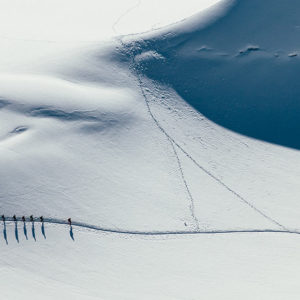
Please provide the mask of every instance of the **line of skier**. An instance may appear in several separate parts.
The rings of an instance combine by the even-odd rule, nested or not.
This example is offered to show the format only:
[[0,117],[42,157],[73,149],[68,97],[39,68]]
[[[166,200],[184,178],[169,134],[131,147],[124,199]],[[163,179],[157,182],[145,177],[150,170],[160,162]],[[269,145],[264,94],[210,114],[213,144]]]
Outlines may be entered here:
[[[32,214],[29,218],[30,222],[34,222],[36,219],[35,220]],[[44,217],[42,216],[39,217],[40,222],[44,223]],[[71,226],[72,224],[71,218],[68,218],[67,220],[69,225]],[[3,222],[7,221],[6,220],[5,214],[1,216]],[[12,218],[14,222],[17,222],[17,218],[14,214]],[[21,220],[24,222],[26,222],[26,220],[25,216],[22,216]]]

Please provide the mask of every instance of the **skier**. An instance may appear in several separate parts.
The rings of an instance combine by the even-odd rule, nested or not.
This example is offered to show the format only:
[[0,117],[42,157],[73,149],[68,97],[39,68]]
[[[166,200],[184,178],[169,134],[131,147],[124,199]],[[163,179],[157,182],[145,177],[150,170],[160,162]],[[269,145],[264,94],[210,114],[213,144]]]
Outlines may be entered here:
[[68,222],[70,226],[72,225],[71,220],[71,218],[68,218]]
[[13,218],[13,219],[16,223],[17,220],[16,215],[14,215]]
[[25,216],[22,216],[22,221],[25,222]]
[[5,216],[3,214],[2,217],[3,222],[5,222]]
[[40,218],[40,220],[43,224],[44,220],[44,219],[42,215]]
[[30,216],[30,221],[33,222],[34,220],[33,219],[33,215]]

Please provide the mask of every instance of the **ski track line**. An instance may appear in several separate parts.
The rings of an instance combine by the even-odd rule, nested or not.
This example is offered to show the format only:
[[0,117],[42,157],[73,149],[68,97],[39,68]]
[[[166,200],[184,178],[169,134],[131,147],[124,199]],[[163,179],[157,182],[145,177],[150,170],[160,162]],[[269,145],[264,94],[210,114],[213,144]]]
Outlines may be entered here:
[[[116,229],[107,228],[87,223],[81,222],[72,221],[72,226],[73,226],[85,229],[89,229],[97,231],[102,232],[127,235],[152,236],[158,236],[181,235],[205,235],[224,234],[247,233],[276,233],[295,234],[300,235],[300,231],[293,230],[257,229],[248,229],[226,230],[220,230],[198,231],[140,231]],[[67,221],[62,219],[52,218],[44,218],[44,223],[62,225],[69,225]],[[14,219],[11,217],[6,217],[6,222],[15,223]],[[20,217],[16,217],[17,222],[23,223]],[[34,219],[34,223],[43,223],[38,219]],[[31,221],[27,220],[26,223],[31,223]]]
[[[139,73],[134,79],[138,78],[138,85],[141,91],[146,104],[147,110],[150,115],[150,116],[154,121],[157,126],[162,132],[164,134],[171,145],[172,148],[177,162],[180,174],[190,202],[189,208],[191,216],[194,222],[196,230],[200,230],[199,223],[199,221],[196,215],[195,210],[195,202],[191,192],[184,174],[182,165],[180,159],[176,150],[174,146],[174,141],[164,130],[156,120],[152,113],[145,94],[142,87],[142,81],[139,75]],[[135,66],[134,61],[134,59],[132,54],[130,51],[129,55],[131,59],[131,66],[128,68],[133,67],[134,73],[138,73],[134,67]],[[127,47],[126,46],[123,41],[121,36],[116,38],[125,49]],[[140,0],[138,4],[134,7],[132,9],[133,9],[140,5],[141,1],[142,0]],[[132,10],[130,9],[129,9],[130,12]]]
[[151,117],[157,126],[166,136],[179,149],[199,168],[209,176],[212,178],[222,186],[251,208],[265,218],[274,224],[286,231],[288,231],[288,230],[285,226],[281,224],[271,217],[267,215],[262,211],[257,208],[243,197],[228,186],[222,181],[202,166],[186,151],[170,136],[160,124],[158,120],[156,119],[151,110],[147,97],[143,88],[143,83],[141,79],[141,75],[137,72],[138,81],[144,98],[147,106],[147,109]]
[[174,139],[167,134],[153,115],[149,104],[146,96],[142,87],[142,82],[139,76],[138,75],[139,85],[146,103],[147,110],[150,116],[154,121],[156,125],[167,139],[170,143],[174,153],[178,166],[180,174],[181,177],[184,185],[187,192],[188,197],[190,201],[189,209],[190,211],[191,216],[195,224],[196,231],[200,229],[199,225],[199,221],[196,215],[195,210],[195,202],[191,192],[184,174],[182,165],[174,144],[175,145],[177,146],[177,143],[175,143]]
[[119,34],[118,33],[116,29],[116,27],[121,20],[123,18],[132,11],[140,6],[141,2],[141,0],[138,0],[134,6],[130,7],[123,13],[119,16],[112,26],[112,28],[115,34]]
[[195,229],[198,231],[200,230],[199,223],[199,221],[195,213],[195,203],[194,199],[190,190],[186,179],[183,170],[182,165],[177,152],[175,148],[174,143],[168,138],[174,152],[178,165],[178,166],[181,176],[183,182],[186,190],[187,192],[188,197],[190,201],[189,210],[190,208],[190,213],[194,221],[195,225]]
[[[160,124],[158,120],[155,117],[150,107],[149,101],[145,92],[143,86],[142,76],[138,70],[138,66],[134,62],[134,58],[133,54],[129,49],[129,55],[131,59],[131,63],[132,69],[136,76],[141,92],[146,104],[147,110],[149,114],[157,126],[167,138],[191,160],[196,166],[213,179],[231,193],[237,197],[240,201],[244,203],[266,219],[272,223],[283,229],[285,232],[289,230],[286,227],[271,217],[267,215],[262,211],[256,207],[239,194],[232,189],[221,180],[201,165],[185,150],[172,138]],[[122,37],[117,38],[125,50],[127,45],[123,42]]]
[[[157,126],[165,136],[193,162],[196,166],[213,179],[231,193],[237,197],[240,201],[244,203],[266,219],[283,229],[283,230],[288,231],[286,227],[271,217],[267,215],[231,188],[221,180],[201,165],[185,150],[172,138],[160,124],[158,120],[155,117],[150,107],[149,101],[143,87],[143,83],[141,78],[142,76],[138,70],[138,66],[136,66],[134,62],[134,58],[132,52],[128,52],[131,59],[131,65],[133,70],[136,75],[141,92],[146,104],[147,110],[149,114]],[[121,36],[118,40],[119,40],[122,46],[126,49],[126,45],[123,41]]]

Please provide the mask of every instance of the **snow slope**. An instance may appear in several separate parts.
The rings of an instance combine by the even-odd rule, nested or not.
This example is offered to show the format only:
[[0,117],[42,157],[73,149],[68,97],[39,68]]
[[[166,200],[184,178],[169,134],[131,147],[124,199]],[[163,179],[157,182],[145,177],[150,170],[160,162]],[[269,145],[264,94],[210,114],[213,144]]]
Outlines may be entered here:
[[[45,215],[45,228],[37,221],[34,228],[36,242],[33,237],[31,224],[27,223],[27,241],[21,221],[14,225],[10,218],[3,232],[0,275],[5,299],[17,299],[21,290],[24,298],[61,299],[263,299],[298,299],[299,255],[299,196],[300,156],[296,137],[299,127],[296,119],[298,108],[296,78],[298,57],[290,54],[296,52],[296,20],[300,5],[293,1],[267,0],[263,1],[224,1],[207,11],[165,28],[137,35],[122,37],[106,42],[83,43],[74,40],[64,43],[2,39],[0,90],[0,208],[7,215]],[[65,221],[67,217],[72,217],[74,224],[71,232]],[[271,38],[275,32],[279,40]]]
[[[0,38],[8,40],[30,41],[35,42],[42,41],[50,43],[54,43],[61,42],[65,44],[72,42],[85,41],[92,41],[97,42],[119,34],[123,35],[142,32],[155,28],[159,28],[186,18],[203,9],[219,1],[220,0],[188,0],[187,2],[177,1],[175,6],[172,0],[166,0],[162,3],[157,0],[112,0],[108,1],[104,0],[66,0],[62,1],[56,0],[46,0],[42,1],[34,0],[1,0],[0,23]],[[170,6],[172,6],[172,11],[169,10]]]
[[16,244],[13,235],[13,226],[8,226],[8,233],[11,237],[8,246],[1,245],[1,267],[0,276],[2,284],[2,296],[6,299],[18,299],[21,292],[24,299],[129,299],[164,300],[205,298],[210,299],[284,299],[297,299],[299,295],[299,263],[299,237],[282,234],[242,234],[188,236],[166,237],[140,237],[98,233],[74,228],[75,238],[74,242],[68,237],[68,228],[46,224],[45,230],[47,239],[43,238],[37,225],[37,243],[30,236],[27,242],[20,233],[20,244]]
[[299,68],[299,1],[255,1],[227,1],[230,8],[227,14],[204,28],[199,30],[194,20],[188,20],[184,26],[186,30],[180,34],[176,34],[176,29],[145,41],[146,46],[141,46],[142,51],[155,51],[164,59],[144,60],[143,66],[148,76],[172,86],[176,92],[196,109],[214,122],[239,133],[269,142],[299,149],[300,143],[297,137],[300,132],[298,116],[300,110],[299,91],[297,76]]

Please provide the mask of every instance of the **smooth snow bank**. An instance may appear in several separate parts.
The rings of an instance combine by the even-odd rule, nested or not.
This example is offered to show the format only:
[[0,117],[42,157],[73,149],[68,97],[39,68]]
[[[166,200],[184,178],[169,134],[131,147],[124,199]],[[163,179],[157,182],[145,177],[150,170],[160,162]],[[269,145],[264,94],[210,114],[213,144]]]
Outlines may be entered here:
[[169,0],[160,1],[156,0],[89,0],[46,0],[42,1],[34,0],[1,0],[0,23],[0,39],[13,39],[37,41],[59,42],[82,41],[97,41],[110,38],[113,36],[121,34],[129,34],[141,32],[164,26],[181,20],[188,17],[218,1],[219,0],[198,0],[178,1],[176,2]]

